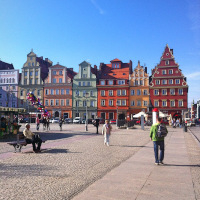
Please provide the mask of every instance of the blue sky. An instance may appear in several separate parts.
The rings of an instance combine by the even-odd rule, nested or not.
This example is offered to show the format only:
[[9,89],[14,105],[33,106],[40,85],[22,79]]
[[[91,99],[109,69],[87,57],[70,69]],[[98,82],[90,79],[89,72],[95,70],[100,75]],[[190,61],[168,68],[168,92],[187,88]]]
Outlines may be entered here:
[[200,0],[170,0],[166,1],[158,0],[60,0],[36,0],[32,1],[22,0],[0,0],[0,59],[5,62],[12,63],[16,69],[21,69],[26,60],[26,56],[32,49],[37,55],[52,60],[54,64],[59,63],[67,67],[73,67],[78,73],[78,65],[85,60],[89,62],[93,65],[99,66],[100,62],[108,63],[113,59],[117,58],[125,62],[132,60],[134,69],[139,59],[141,64],[147,66],[149,75],[151,75],[151,71],[159,62],[166,44],[173,48],[175,59],[186,78],[189,86],[189,107],[194,98],[195,102],[200,99]]

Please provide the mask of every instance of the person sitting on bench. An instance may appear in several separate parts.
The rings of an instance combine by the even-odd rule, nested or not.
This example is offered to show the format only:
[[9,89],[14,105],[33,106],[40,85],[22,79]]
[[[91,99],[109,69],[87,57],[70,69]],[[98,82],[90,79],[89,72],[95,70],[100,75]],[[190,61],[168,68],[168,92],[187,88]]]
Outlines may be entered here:
[[[32,131],[31,133],[30,126],[30,124],[27,123],[25,126],[25,128],[23,132],[23,134],[25,137],[26,142],[27,144],[31,144],[32,142],[33,150],[35,153],[40,152],[40,149],[42,141],[38,136],[39,135],[35,135]],[[36,142],[37,144],[37,150],[36,147]]]

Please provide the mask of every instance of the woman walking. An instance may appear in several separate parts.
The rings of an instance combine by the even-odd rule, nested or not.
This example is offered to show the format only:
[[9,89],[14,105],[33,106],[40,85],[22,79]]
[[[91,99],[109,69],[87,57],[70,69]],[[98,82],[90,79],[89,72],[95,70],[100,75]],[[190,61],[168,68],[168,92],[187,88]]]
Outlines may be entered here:
[[104,135],[104,145],[110,146],[109,145],[109,141],[111,133],[112,127],[109,122],[109,120],[106,120],[105,123],[102,128],[102,135]]

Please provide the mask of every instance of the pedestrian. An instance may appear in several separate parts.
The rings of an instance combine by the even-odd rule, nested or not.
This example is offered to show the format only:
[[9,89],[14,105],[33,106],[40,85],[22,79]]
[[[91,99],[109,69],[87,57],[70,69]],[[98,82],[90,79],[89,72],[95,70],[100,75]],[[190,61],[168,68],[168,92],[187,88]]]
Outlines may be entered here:
[[62,131],[62,129],[63,119],[61,117],[59,121],[60,131]]
[[[164,151],[165,147],[164,142],[164,137],[158,137],[157,131],[158,133],[158,127],[161,123],[161,118],[158,118],[156,123],[151,126],[150,134],[150,138],[153,142],[154,147],[155,163],[156,165],[163,164],[165,163],[163,163],[164,157]],[[166,133],[168,133],[167,129],[163,123],[162,125],[165,129]],[[160,155],[158,158],[158,154],[159,148],[160,146]]]
[[[39,137],[39,136],[35,134],[32,132],[31,132],[30,128],[30,124],[27,123],[25,126],[25,128],[23,132],[23,134],[25,137],[26,143],[28,144],[32,144],[33,148],[33,150],[35,153],[40,152],[40,148],[41,148],[42,141]],[[37,143],[37,147],[36,149],[36,145]]]
[[104,145],[105,145],[109,146],[109,142],[111,133],[112,127],[109,122],[109,120],[106,120],[105,123],[102,128],[102,135],[104,135]]
[[39,117],[37,117],[36,120],[36,130],[38,131],[39,130],[40,122]]
[[47,127],[47,131],[50,130],[50,122],[48,117],[47,119],[47,125],[46,123]]
[[45,116],[43,119],[43,130],[45,130],[46,129],[47,121]]

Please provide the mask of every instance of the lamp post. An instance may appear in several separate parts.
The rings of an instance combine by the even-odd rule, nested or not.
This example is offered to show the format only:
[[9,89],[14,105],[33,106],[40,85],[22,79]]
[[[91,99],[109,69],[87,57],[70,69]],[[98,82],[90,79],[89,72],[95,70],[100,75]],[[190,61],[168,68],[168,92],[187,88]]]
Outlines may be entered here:
[[117,103],[117,116],[116,123],[116,127],[118,127],[118,101]]
[[88,120],[87,113],[88,115],[87,110],[87,98],[89,97],[89,93],[87,93],[85,94],[86,102],[86,114],[85,127],[85,131],[88,131],[88,125],[87,122]]

